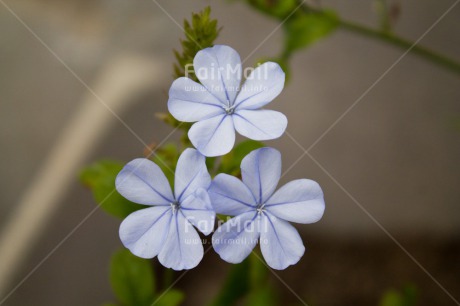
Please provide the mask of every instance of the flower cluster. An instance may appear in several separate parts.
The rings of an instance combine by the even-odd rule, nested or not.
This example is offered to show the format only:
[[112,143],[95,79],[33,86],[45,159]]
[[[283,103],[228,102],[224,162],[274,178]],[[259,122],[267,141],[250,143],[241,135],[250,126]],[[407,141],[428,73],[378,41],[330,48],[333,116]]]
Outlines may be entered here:
[[116,185],[118,192],[130,201],[151,207],[134,212],[122,222],[119,233],[122,242],[133,254],[145,258],[157,257],[161,264],[175,270],[190,269],[198,265],[204,254],[202,242],[195,228],[205,235],[213,233],[216,213],[234,217],[219,227],[212,236],[212,246],[224,261],[238,263],[244,260],[259,241],[262,254],[268,265],[275,269],[283,269],[298,262],[305,250],[298,231],[288,222],[311,223],[321,220],[325,207],[322,190],[316,182],[305,179],[293,180],[275,191],[281,176],[281,154],[275,149],[266,147],[252,151],[241,162],[242,180],[222,172],[212,180],[206,166],[206,157],[224,155],[232,150],[235,140],[235,130],[240,134],[254,140],[266,140],[278,138],[284,133],[287,125],[287,118],[279,112],[260,108],[271,102],[283,90],[285,75],[277,63],[268,62],[254,69],[240,88],[242,73],[240,58],[237,52],[228,46],[218,45],[197,52],[193,65],[201,85],[185,76],[174,81],[169,92],[168,110],[177,120],[194,123],[187,134],[196,149],[189,148],[184,151],[177,162],[173,192],[164,174],[156,164],[147,159],[136,159],[128,163],[117,176]]

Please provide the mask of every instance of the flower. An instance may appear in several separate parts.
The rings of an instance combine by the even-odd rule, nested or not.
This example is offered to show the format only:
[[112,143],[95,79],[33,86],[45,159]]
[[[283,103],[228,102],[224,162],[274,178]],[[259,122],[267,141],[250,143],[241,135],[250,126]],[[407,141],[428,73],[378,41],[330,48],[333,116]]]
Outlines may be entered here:
[[172,192],[168,181],[164,174],[158,166],[150,160],[142,158],[136,159],[130,162],[121,170],[116,179],[116,188],[120,194],[132,202],[152,206],[132,213],[120,225],[119,234],[122,242],[134,255],[144,258],[152,258],[157,256],[163,266],[177,270],[190,269],[198,265],[203,256],[203,246],[200,238],[193,225],[206,235],[210,234],[214,227],[215,213],[213,209],[207,192],[211,179],[206,167],[204,156],[194,149],[186,149],[181,155],[177,163],[175,174],[175,193]]
[[168,110],[178,120],[188,122],[196,122],[189,131],[188,135],[193,145],[205,156],[217,156],[227,154],[232,148],[235,141],[235,129],[239,134],[254,140],[266,140],[278,138],[284,133],[287,125],[287,118],[281,113],[276,111],[259,109],[277,97],[284,87],[285,74],[277,63],[267,62],[254,69],[250,74],[240,90],[240,85],[242,76],[241,63],[238,53],[230,47],[222,45],[216,45],[210,48],[203,49],[196,54],[193,63],[195,73],[201,84],[197,83],[186,77],[179,78],[174,81],[169,91]]
[[298,262],[303,255],[305,250],[299,232],[287,221],[306,224],[316,222],[321,219],[325,208],[322,190],[316,182],[306,179],[295,180],[288,183],[275,192],[281,173],[281,157],[280,152],[272,148],[263,148],[250,152],[241,162],[242,181],[232,176],[225,174],[219,174],[212,182],[209,191],[211,201],[217,213],[233,216],[237,216],[222,225],[213,235],[212,240],[213,247],[223,260],[232,263],[240,263],[250,254],[260,238],[261,252],[268,265],[274,269],[281,270]]

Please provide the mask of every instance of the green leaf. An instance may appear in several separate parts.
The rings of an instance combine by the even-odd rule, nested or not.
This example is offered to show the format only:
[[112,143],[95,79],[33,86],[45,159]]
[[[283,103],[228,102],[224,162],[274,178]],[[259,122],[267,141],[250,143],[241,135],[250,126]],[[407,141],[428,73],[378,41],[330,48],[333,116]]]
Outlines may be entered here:
[[320,13],[307,13],[295,15],[287,21],[284,28],[285,30],[285,53],[289,54],[298,49],[303,48],[331,34],[338,26],[338,17],[334,12],[326,10]]
[[246,260],[239,264],[232,266],[230,271],[220,291],[213,301],[208,306],[229,306],[233,305],[240,299],[248,293],[250,288],[249,275],[249,260]]
[[414,306],[416,303],[417,291],[415,285],[407,285],[401,290],[389,289],[383,296],[379,304],[381,306]]
[[155,305],[153,306],[175,306],[180,305],[183,301],[185,297],[184,293],[178,290],[172,289],[166,291],[163,295],[159,295],[159,297],[151,303]]
[[102,209],[110,214],[120,218],[124,218],[135,211],[146,207],[129,201],[120,195],[115,188],[115,179],[117,175],[121,170],[124,165],[120,162],[107,160],[103,160],[92,164],[81,171],[80,179],[83,184],[91,189],[96,202],[100,205]]
[[229,153],[223,156],[220,165],[219,172],[228,174],[236,176],[240,176],[241,174],[240,169],[240,165],[243,158],[252,151],[260,148],[265,146],[264,144],[258,141],[250,140],[245,140],[236,145],[233,150]]
[[155,281],[151,265],[148,260],[133,256],[128,250],[124,249],[117,252],[112,256],[110,268],[110,281],[114,292],[120,302],[126,306],[146,306],[152,303],[154,296]]
[[273,0],[269,1],[265,0],[247,0],[248,3],[253,7],[266,14],[277,18],[282,20],[288,17],[297,7],[299,5],[297,0]]

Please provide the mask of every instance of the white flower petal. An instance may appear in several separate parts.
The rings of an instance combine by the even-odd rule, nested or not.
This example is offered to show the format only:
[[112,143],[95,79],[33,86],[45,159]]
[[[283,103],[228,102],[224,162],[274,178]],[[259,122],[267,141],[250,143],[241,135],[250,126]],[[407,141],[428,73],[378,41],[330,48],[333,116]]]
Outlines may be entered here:
[[212,206],[210,198],[207,191],[203,188],[198,188],[195,193],[190,195],[181,202],[180,207],[181,211],[190,223],[196,227],[200,231],[204,234],[208,235],[212,232],[214,228],[215,218],[216,214]]
[[169,205],[174,200],[169,183],[163,172],[161,170],[156,164],[149,160],[144,158],[140,158],[132,161],[125,165],[124,167],[117,176],[115,184],[117,190],[122,196],[131,201],[139,204],[150,205]]
[[171,219],[169,234],[159,255],[158,256],[159,261],[163,266],[177,270],[191,269],[197,266],[201,260],[204,254],[202,242],[198,234],[191,224],[186,219],[180,211],[177,211]]
[[259,204],[265,203],[265,202],[273,193],[279,181],[281,174],[281,156],[280,152],[272,148],[267,147],[259,149],[253,151],[243,158],[241,165],[242,175],[242,180],[249,188],[256,198]]
[[158,255],[163,247],[163,245],[168,234],[172,215],[170,206],[157,206],[139,210],[134,212],[124,219],[119,228],[119,235],[121,240],[125,247],[129,249],[136,256],[144,258],[152,258]]
[[287,126],[287,120],[286,116],[279,112],[270,110],[236,110],[233,116],[234,125],[237,132],[246,137],[255,140],[267,140],[279,138],[284,132]]
[[236,99],[234,104],[237,109],[258,109],[269,103],[278,96],[284,87],[285,75],[282,69],[277,63],[271,62],[266,62],[255,69],[248,77]]
[[174,81],[169,91],[168,109],[171,114],[178,120],[186,122],[193,122],[212,117],[226,112],[223,107],[226,106],[213,95],[203,86],[186,77],[181,77]]
[[317,222],[323,215],[325,208],[323,193],[318,183],[314,181],[306,179],[298,179],[290,182],[283,186],[270,197],[265,203],[265,207],[269,212],[277,217],[288,221],[305,224]]
[[266,212],[261,219],[261,228],[260,245],[263,256],[269,266],[274,269],[283,270],[289,266],[297,263],[304,254],[305,250],[302,240],[297,230],[290,224],[286,221],[275,217]]
[[208,172],[205,161],[207,159],[195,149],[187,148],[181,155],[178,160],[175,173],[175,194],[176,200],[180,202],[191,194],[195,192],[197,188],[208,188],[211,182],[211,178]]
[[189,129],[188,135],[193,145],[205,156],[219,156],[228,153],[233,147],[235,140],[235,134],[232,117],[227,115],[220,115],[215,117],[197,122]]
[[201,50],[196,55],[193,62],[195,73],[200,82],[215,96],[222,102],[228,105],[234,101],[238,91],[241,81],[241,75],[242,73],[240,56],[238,54],[235,50],[228,46],[222,45],[215,45],[215,46]]
[[260,235],[260,217],[256,211],[250,211],[242,214],[228,221],[216,230],[212,238],[213,249],[218,253],[223,260],[232,263],[240,263],[249,255],[257,243]]
[[254,196],[247,186],[242,181],[235,177],[227,174],[222,173],[216,176],[213,180],[209,189],[209,193],[213,207],[217,213],[226,215],[235,216],[246,212],[256,210],[256,201]]

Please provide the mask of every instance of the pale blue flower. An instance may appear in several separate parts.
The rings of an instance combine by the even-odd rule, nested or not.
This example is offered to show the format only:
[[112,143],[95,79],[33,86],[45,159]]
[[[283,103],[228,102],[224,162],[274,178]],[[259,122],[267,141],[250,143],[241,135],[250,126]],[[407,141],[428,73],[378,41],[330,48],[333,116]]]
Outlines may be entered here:
[[207,156],[217,156],[227,154],[232,148],[235,141],[235,130],[241,135],[254,140],[268,140],[280,137],[285,131],[287,124],[287,118],[281,113],[276,111],[260,109],[279,95],[284,86],[285,74],[277,63],[267,62],[254,69],[248,76],[243,86],[240,88],[242,76],[241,62],[238,53],[230,47],[222,45],[215,45],[214,47],[201,50],[196,55],[193,62],[194,71],[201,84],[197,83],[186,77],[179,78],[174,81],[169,92],[168,108],[171,114],[178,120],[188,122],[196,122],[188,132],[188,136],[195,147],[203,154]]
[[288,221],[307,224],[316,222],[322,217],[325,207],[322,190],[318,184],[312,180],[302,179],[291,181],[275,192],[276,187],[281,175],[281,157],[279,151],[272,148],[262,148],[251,152],[241,162],[242,181],[232,176],[225,174],[219,174],[212,182],[209,191],[211,201],[217,213],[233,216],[237,216],[223,224],[213,235],[212,242],[215,250],[223,260],[232,263],[240,263],[250,254],[260,238],[261,252],[268,265],[274,269],[281,270],[298,262],[303,255],[305,250],[300,236],[297,231]]
[[190,269],[198,265],[203,256],[203,248],[201,240],[193,225],[206,235],[211,233],[214,227],[215,214],[207,192],[211,179],[206,167],[204,156],[194,149],[186,149],[181,155],[178,161],[175,173],[174,194],[165,175],[157,165],[150,160],[141,158],[131,161],[121,170],[116,179],[116,188],[120,194],[132,202],[152,206],[132,213],[122,222],[119,231],[121,241],[134,255],[144,258],[152,258],[157,256],[163,266],[177,270]]

